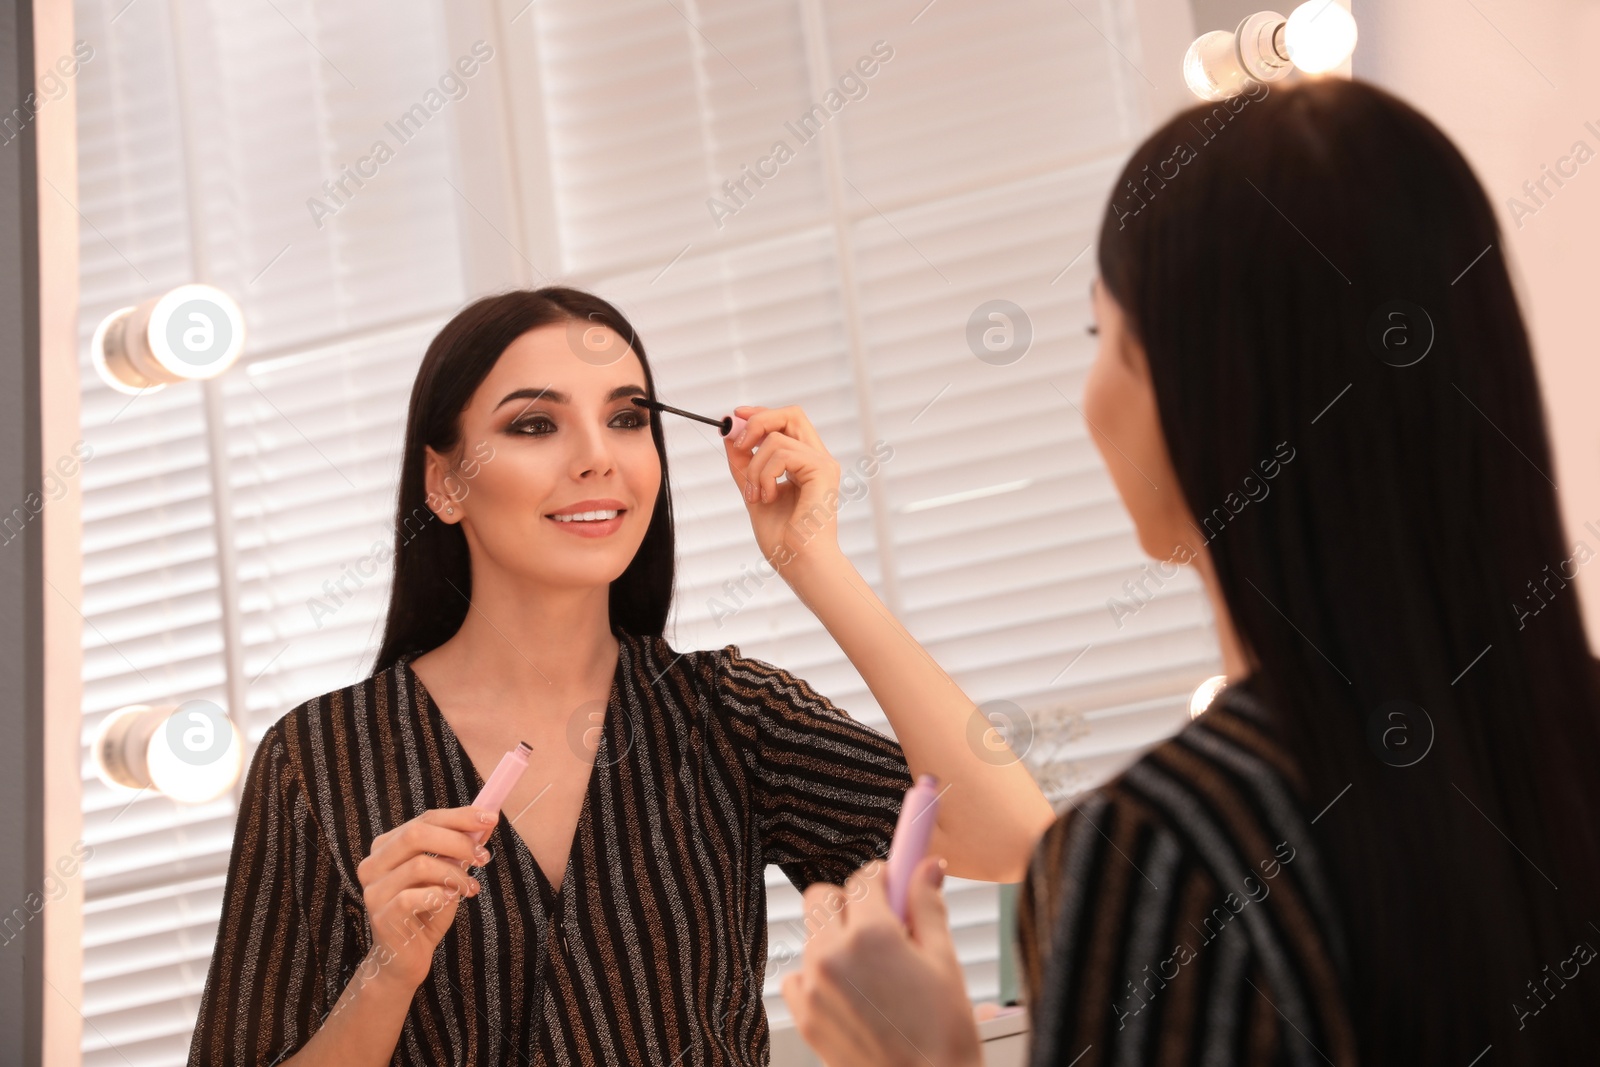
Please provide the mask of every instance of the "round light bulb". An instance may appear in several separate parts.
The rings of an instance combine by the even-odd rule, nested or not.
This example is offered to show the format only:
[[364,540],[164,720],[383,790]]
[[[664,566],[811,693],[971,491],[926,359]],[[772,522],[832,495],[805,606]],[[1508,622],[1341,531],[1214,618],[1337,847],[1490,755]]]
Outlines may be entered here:
[[1226,686],[1226,676],[1218,675],[1207,679],[1196,688],[1191,697],[1189,704],[1189,711],[1192,719],[1198,718],[1209,706],[1216,696]]
[[1339,66],[1351,55],[1357,40],[1357,29],[1354,17],[1336,0],[1308,0],[1290,14],[1284,31],[1286,52],[1296,67],[1309,74],[1320,74]]
[[243,741],[233,721],[215,704],[205,700],[190,700],[177,707],[133,705],[109,714],[102,723],[90,748],[99,777],[110,786],[136,790],[150,787],[182,803],[198,804],[212,800],[227,792],[237,780],[243,767]]
[[174,382],[211,379],[225,372],[241,355],[245,340],[245,323],[240,307],[227,293],[207,285],[187,284],[133,307],[119,309],[102,319],[91,340],[91,358],[98,375],[110,387],[129,396],[158,389]]
[[1215,30],[1202,35],[1192,43],[1183,60],[1183,70],[1185,81],[1190,91],[1203,100],[1220,101],[1241,92],[1249,78],[1239,61],[1236,37],[1232,31]]
[[147,756],[152,787],[181,803],[196,804],[208,802],[226,793],[239,777],[243,762],[243,745],[238,730],[226,716],[214,717],[193,710],[191,706],[207,702],[191,701],[175,710],[165,726],[152,735]]

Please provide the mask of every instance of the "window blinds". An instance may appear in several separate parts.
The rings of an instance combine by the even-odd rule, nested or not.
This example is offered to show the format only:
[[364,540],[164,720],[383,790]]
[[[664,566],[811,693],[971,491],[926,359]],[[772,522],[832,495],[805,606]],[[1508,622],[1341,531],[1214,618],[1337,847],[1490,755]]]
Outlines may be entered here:
[[[97,49],[79,79],[80,186],[76,194],[83,217],[80,327],[84,434],[95,456],[84,468],[85,743],[106,713],[125,704],[211,699],[234,714],[251,747],[270,723],[298,702],[361,676],[383,592],[367,588],[316,627],[306,602],[366,550],[388,517],[408,384],[427,339],[463,300],[447,107],[404,145],[384,127],[421,99],[454,60],[438,48],[443,16],[437,5],[202,4],[146,0],[138,5],[76,3],[77,33]],[[235,814],[234,796],[195,807],[103,786],[94,775],[85,749],[85,842],[95,851],[85,866],[84,1063],[175,1065],[184,1062],[215,933]],[[238,298],[251,331],[244,364],[210,387],[188,384],[130,398],[103,387],[88,364],[87,341],[101,316],[182,283],[201,279]],[[398,146],[391,160],[319,227],[306,203],[382,138]],[[233,600],[241,676],[230,684],[224,603]],[[219,537],[236,555],[235,575],[224,581],[217,561]],[[224,477],[231,508],[219,515],[216,472]]]
[[[545,139],[565,273],[619,303],[642,331],[664,397],[699,411],[725,410],[738,403],[802,404],[845,469],[883,443],[893,455],[840,515],[841,542],[909,627],[977,702],[1034,723],[1028,761],[1055,800],[1101,780],[1185,721],[1188,692],[1217,666],[1202,593],[1187,574],[1168,582],[1119,627],[1107,607],[1145,562],[1074,405],[1093,349],[1085,331],[1094,228],[1116,170],[1139,131],[1139,79],[1107,41],[1136,56],[1131,5],[1102,4],[1100,26],[1059,5],[1026,2],[863,5],[840,3],[597,4],[550,0],[531,8],[509,45],[540,57],[543,127],[523,134]],[[766,578],[713,432],[670,423],[682,559],[675,627],[685,646],[731,643],[802,673],[856,716],[888,728],[855,670],[778,578]],[[998,994],[998,904],[995,886],[950,880],[946,888],[971,995],[980,1000]],[[979,360],[966,339],[973,311],[995,298],[1023,307],[1034,334],[1029,352],[1005,366]],[[774,870],[768,880],[773,958],[766,999],[775,1026],[789,1017],[778,984],[805,936],[798,893]]]
[[[1199,585],[1180,575],[1119,626],[1107,607],[1144,562],[1074,406],[1092,349],[1085,333],[1094,226],[1117,164],[1139,132],[1142,82],[1106,41],[1137,60],[1131,12],[1110,0],[1091,11],[1016,0],[860,5],[804,0],[540,1],[474,5],[472,31],[494,50],[453,92],[439,86],[465,53],[461,9],[424,2],[248,5],[152,0],[131,7],[77,0],[78,34],[97,48],[79,79],[84,433],[95,454],[84,470],[85,741],[113,708],[205,697],[231,709],[252,746],[271,722],[301,701],[365,676],[381,630],[387,578],[360,565],[388,535],[406,395],[426,341],[481,286],[483,247],[497,249],[536,285],[546,276],[599,291],[635,319],[666,400],[709,412],[741,403],[802,404],[845,469],[877,447],[893,451],[841,511],[840,538],[861,569],[975,700],[1015,704],[1034,724],[1028,762],[1056,799],[1100,780],[1183,722],[1187,693],[1216,663]],[[235,811],[232,797],[192,808],[101,786],[85,756],[85,1063],[181,1064],[213,942]],[[830,637],[762,564],[713,432],[668,423],[681,551],[673,639],[679,647],[739,646],[801,674],[856,716],[886,729],[882,713]],[[224,287],[243,304],[251,335],[243,363],[212,386],[184,385],[130,399],[103,388],[87,365],[87,338],[105,313],[196,279]],[[971,993],[980,1000],[998,990],[995,887],[946,883]],[[1033,331],[1027,354],[1003,365],[979,361],[966,339],[974,309],[999,298],[1023,308]],[[803,939],[798,896],[775,869],[769,872],[773,965],[766,993],[774,1026],[788,1018],[777,984]],[[522,166],[510,206],[482,198],[483,174]],[[465,121],[501,106],[513,122]],[[538,93],[505,96],[528,77]]]

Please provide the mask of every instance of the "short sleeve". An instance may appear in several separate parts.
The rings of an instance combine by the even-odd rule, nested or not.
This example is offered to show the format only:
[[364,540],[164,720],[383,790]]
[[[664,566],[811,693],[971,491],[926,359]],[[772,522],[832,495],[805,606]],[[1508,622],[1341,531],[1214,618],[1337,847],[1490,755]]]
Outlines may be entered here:
[[303,790],[290,764],[279,727],[275,724],[263,738],[252,759],[242,791],[217,934],[189,1052],[190,1067],[241,1067],[279,1063],[305,1044],[318,1027],[325,1011],[314,930],[307,920],[300,877],[311,865],[308,851],[317,847]]
[[886,857],[904,797],[913,782],[899,742],[853,719],[800,679],[775,666],[743,656],[734,645],[719,653],[719,697],[730,710],[753,721],[757,744],[753,789],[765,862],[777,864],[800,890],[817,881],[841,884],[867,861]]

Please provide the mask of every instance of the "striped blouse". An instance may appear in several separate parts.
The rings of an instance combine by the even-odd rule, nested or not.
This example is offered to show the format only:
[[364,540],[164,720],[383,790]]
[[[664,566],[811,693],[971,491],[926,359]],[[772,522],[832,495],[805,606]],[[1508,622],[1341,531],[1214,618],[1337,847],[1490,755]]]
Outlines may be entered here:
[[1328,871],[1317,850],[1300,774],[1274,735],[1271,716],[1243,682],[1226,688],[1203,715],[1106,785],[1077,800],[1039,841],[1018,897],[1018,943],[1024,989],[1032,1018],[1030,1064],[1088,1067],[1131,1065],[1353,1065],[1357,1053],[1345,993],[1349,965]]
[[[885,856],[910,776],[899,744],[849,717],[796,677],[728,648],[678,654],[662,640],[621,634],[616,674],[567,866],[557,892],[503,813],[487,844],[496,861],[476,871],[483,889],[462,902],[411,1005],[391,1063],[399,1065],[766,1064],[770,1038],[762,995],[767,963],[765,865],[776,863],[798,888],[819,880],[841,883],[864,862]],[[373,942],[355,869],[376,836],[432,808],[469,805],[483,781],[409,664],[415,653],[364,681],[301,704],[268,729],[252,760],[242,795],[217,937],[190,1050],[192,1066],[276,1064],[304,1046],[335,1004]]]

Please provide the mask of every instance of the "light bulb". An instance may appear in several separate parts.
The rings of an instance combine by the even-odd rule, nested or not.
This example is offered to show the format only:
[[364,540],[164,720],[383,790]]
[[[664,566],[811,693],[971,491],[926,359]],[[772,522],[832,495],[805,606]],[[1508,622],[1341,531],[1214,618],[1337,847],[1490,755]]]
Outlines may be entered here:
[[1191,697],[1189,704],[1189,712],[1192,719],[1198,718],[1209,706],[1216,696],[1226,686],[1226,676],[1218,675],[1207,679],[1196,688]]
[[1340,65],[1351,55],[1357,40],[1357,29],[1354,17],[1336,0],[1309,0],[1295,9],[1288,18],[1284,35],[1287,54],[1296,67],[1309,74],[1324,73]]
[[1255,13],[1241,20],[1234,34],[1239,63],[1247,76],[1261,82],[1277,81],[1290,73],[1292,64],[1283,47],[1282,36],[1285,19],[1279,12],[1269,10]]
[[91,747],[96,772],[106,784],[131,789],[152,788],[182,803],[196,804],[210,801],[231,789],[243,767],[243,740],[231,720],[216,704],[205,700],[192,700],[178,706],[131,705],[112,713],[102,722]]
[[1249,78],[1239,61],[1235,34],[1229,31],[1215,30],[1202,35],[1192,43],[1183,60],[1183,70],[1185,81],[1190,91],[1203,100],[1220,101],[1241,92]]
[[1260,11],[1244,18],[1233,33],[1219,30],[1209,32],[1194,40],[1184,57],[1183,68],[1186,85],[1196,96],[1209,101],[1221,101],[1244,91],[1250,82],[1276,82],[1296,67],[1306,74],[1320,74],[1338,67],[1353,51],[1357,36],[1354,18],[1337,0],[1309,0],[1294,10],[1287,20],[1275,11]]
[[133,307],[119,309],[106,317],[98,326],[91,341],[91,359],[98,374],[108,386],[129,396],[158,389],[176,381],[212,379],[227,370],[241,355],[245,338],[244,320],[239,306],[226,293],[207,285],[187,284]]

